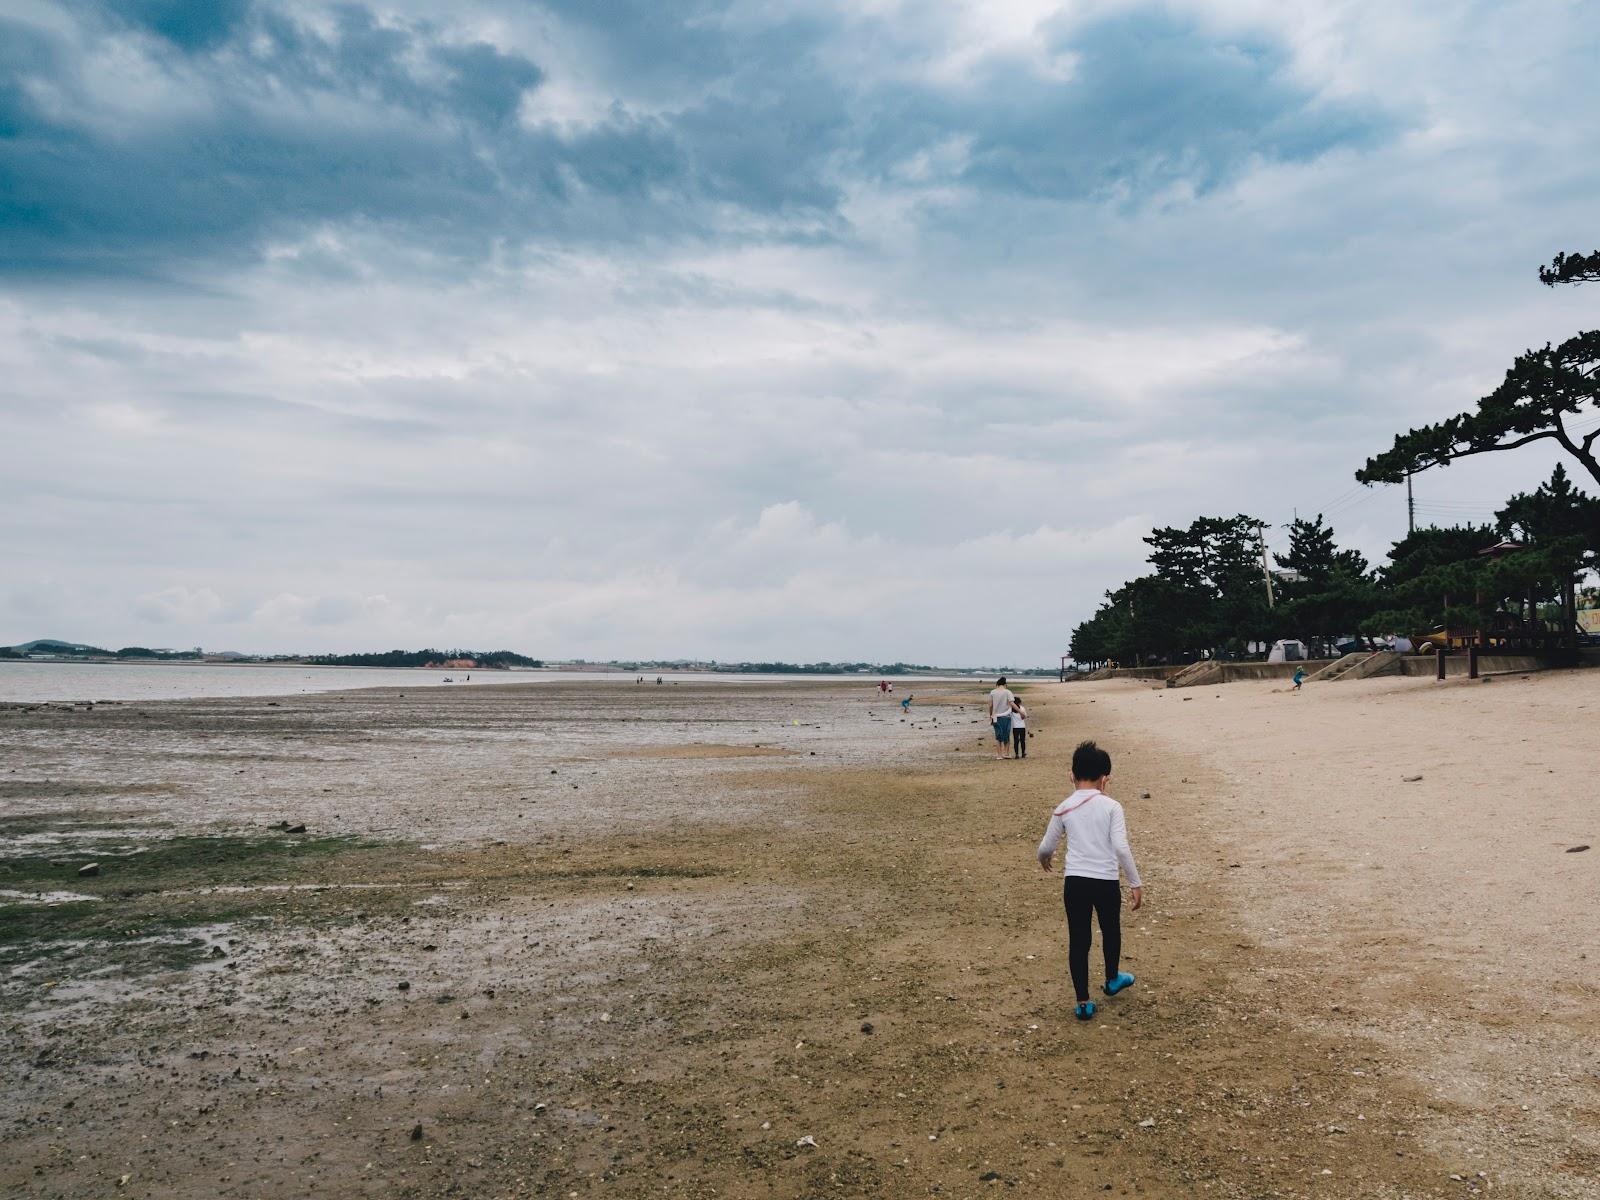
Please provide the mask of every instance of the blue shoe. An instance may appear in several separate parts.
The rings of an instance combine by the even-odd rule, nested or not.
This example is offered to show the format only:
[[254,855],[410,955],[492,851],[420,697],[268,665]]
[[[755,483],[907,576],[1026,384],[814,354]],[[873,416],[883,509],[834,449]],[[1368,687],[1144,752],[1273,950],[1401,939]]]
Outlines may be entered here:
[[1120,972],[1117,976],[1106,981],[1103,989],[1108,996],[1114,995],[1134,984],[1136,976],[1127,972]]
[[1092,1019],[1096,1011],[1096,1007],[1094,1003],[1088,1001],[1076,1004],[1075,1013],[1076,1018],[1081,1021],[1086,1021]]

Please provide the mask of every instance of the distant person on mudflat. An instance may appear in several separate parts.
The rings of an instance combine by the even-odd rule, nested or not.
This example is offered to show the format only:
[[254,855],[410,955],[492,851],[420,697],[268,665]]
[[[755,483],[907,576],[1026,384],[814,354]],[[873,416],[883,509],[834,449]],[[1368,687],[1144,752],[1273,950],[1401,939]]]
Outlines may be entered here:
[[1011,725],[1011,748],[1013,758],[1026,758],[1027,726],[1027,712],[1020,700],[1014,699],[1012,704]]
[[1142,907],[1143,887],[1128,841],[1123,806],[1103,792],[1111,774],[1111,757],[1089,740],[1076,747],[1071,764],[1075,791],[1054,809],[1036,854],[1042,869],[1049,873],[1056,848],[1065,840],[1063,899],[1068,930],[1068,961],[1076,999],[1075,1016],[1083,1022],[1093,1018],[1097,1007],[1089,998],[1088,958],[1092,942],[1091,916],[1099,917],[1105,969],[1104,993],[1110,997],[1133,985],[1136,977],[1120,970],[1120,872],[1127,877],[1131,911]]
[[989,693],[989,708],[996,747],[995,759],[1002,760],[1008,758],[1006,753],[1011,737],[1012,705],[1017,697],[1006,687],[1006,676],[999,676],[996,687]]
[[1300,691],[1306,678],[1306,673],[1303,667],[1297,667],[1293,677],[1293,691]]
[[914,698],[914,694],[909,694],[900,701],[903,713],[908,713],[911,704]]

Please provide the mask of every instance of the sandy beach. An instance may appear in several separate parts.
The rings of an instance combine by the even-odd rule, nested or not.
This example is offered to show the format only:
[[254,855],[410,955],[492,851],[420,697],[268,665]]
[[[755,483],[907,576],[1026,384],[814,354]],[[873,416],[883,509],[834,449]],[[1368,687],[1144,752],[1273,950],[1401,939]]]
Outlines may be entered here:
[[[1175,691],[1126,682],[1029,686],[1030,759],[993,762],[978,688],[930,683],[907,718],[867,688],[833,683],[645,686],[584,684],[0,709],[0,1193],[33,1197],[1083,1195],[1592,1197],[1600,1183],[1596,896],[1600,838],[1591,729],[1600,673],[1440,683],[1410,679],[1331,684],[1290,696],[1269,682]],[[1031,861],[1075,741],[1092,735],[1108,746],[1148,890],[1145,909],[1125,916],[1125,964],[1140,980],[1088,1025],[1071,1021],[1058,881]]]

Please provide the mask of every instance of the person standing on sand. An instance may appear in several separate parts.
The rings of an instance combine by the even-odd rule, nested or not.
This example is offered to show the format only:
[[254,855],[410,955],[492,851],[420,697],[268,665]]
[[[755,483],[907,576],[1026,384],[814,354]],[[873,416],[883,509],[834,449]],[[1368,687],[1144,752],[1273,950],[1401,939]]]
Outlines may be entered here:
[[1011,746],[1013,758],[1026,758],[1027,720],[1027,713],[1020,700],[1013,699],[1012,706],[1011,730],[1012,736]]
[[1089,1000],[1088,958],[1092,940],[1091,916],[1098,915],[1105,966],[1104,994],[1111,997],[1135,983],[1134,975],[1120,970],[1120,872],[1126,876],[1130,894],[1130,911],[1142,907],[1143,887],[1128,841],[1123,807],[1103,792],[1111,773],[1111,757],[1091,740],[1077,746],[1071,763],[1075,792],[1054,809],[1036,854],[1041,867],[1048,874],[1056,848],[1065,840],[1063,899],[1068,930],[1069,969],[1076,997],[1075,1017],[1082,1022],[1093,1018],[1097,1006]]
[[1010,741],[1012,718],[1012,706],[1016,698],[1006,685],[1006,677],[1002,675],[998,678],[996,687],[989,693],[989,704],[992,724],[996,745],[995,759],[1002,760],[1007,758],[1006,750]]
[[1303,667],[1297,667],[1293,677],[1293,691],[1300,691],[1306,678],[1306,673]]

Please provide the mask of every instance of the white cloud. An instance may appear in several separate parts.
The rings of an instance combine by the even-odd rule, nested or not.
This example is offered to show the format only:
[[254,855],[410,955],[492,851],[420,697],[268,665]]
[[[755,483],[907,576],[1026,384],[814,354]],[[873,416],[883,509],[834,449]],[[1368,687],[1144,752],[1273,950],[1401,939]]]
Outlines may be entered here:
[[134,603],[135,616],[143,620],[158,624],[206,627],[222,610],[223,604],[217,593],[209,588],[192,589],[184,586],[175,586],[137,597]]

